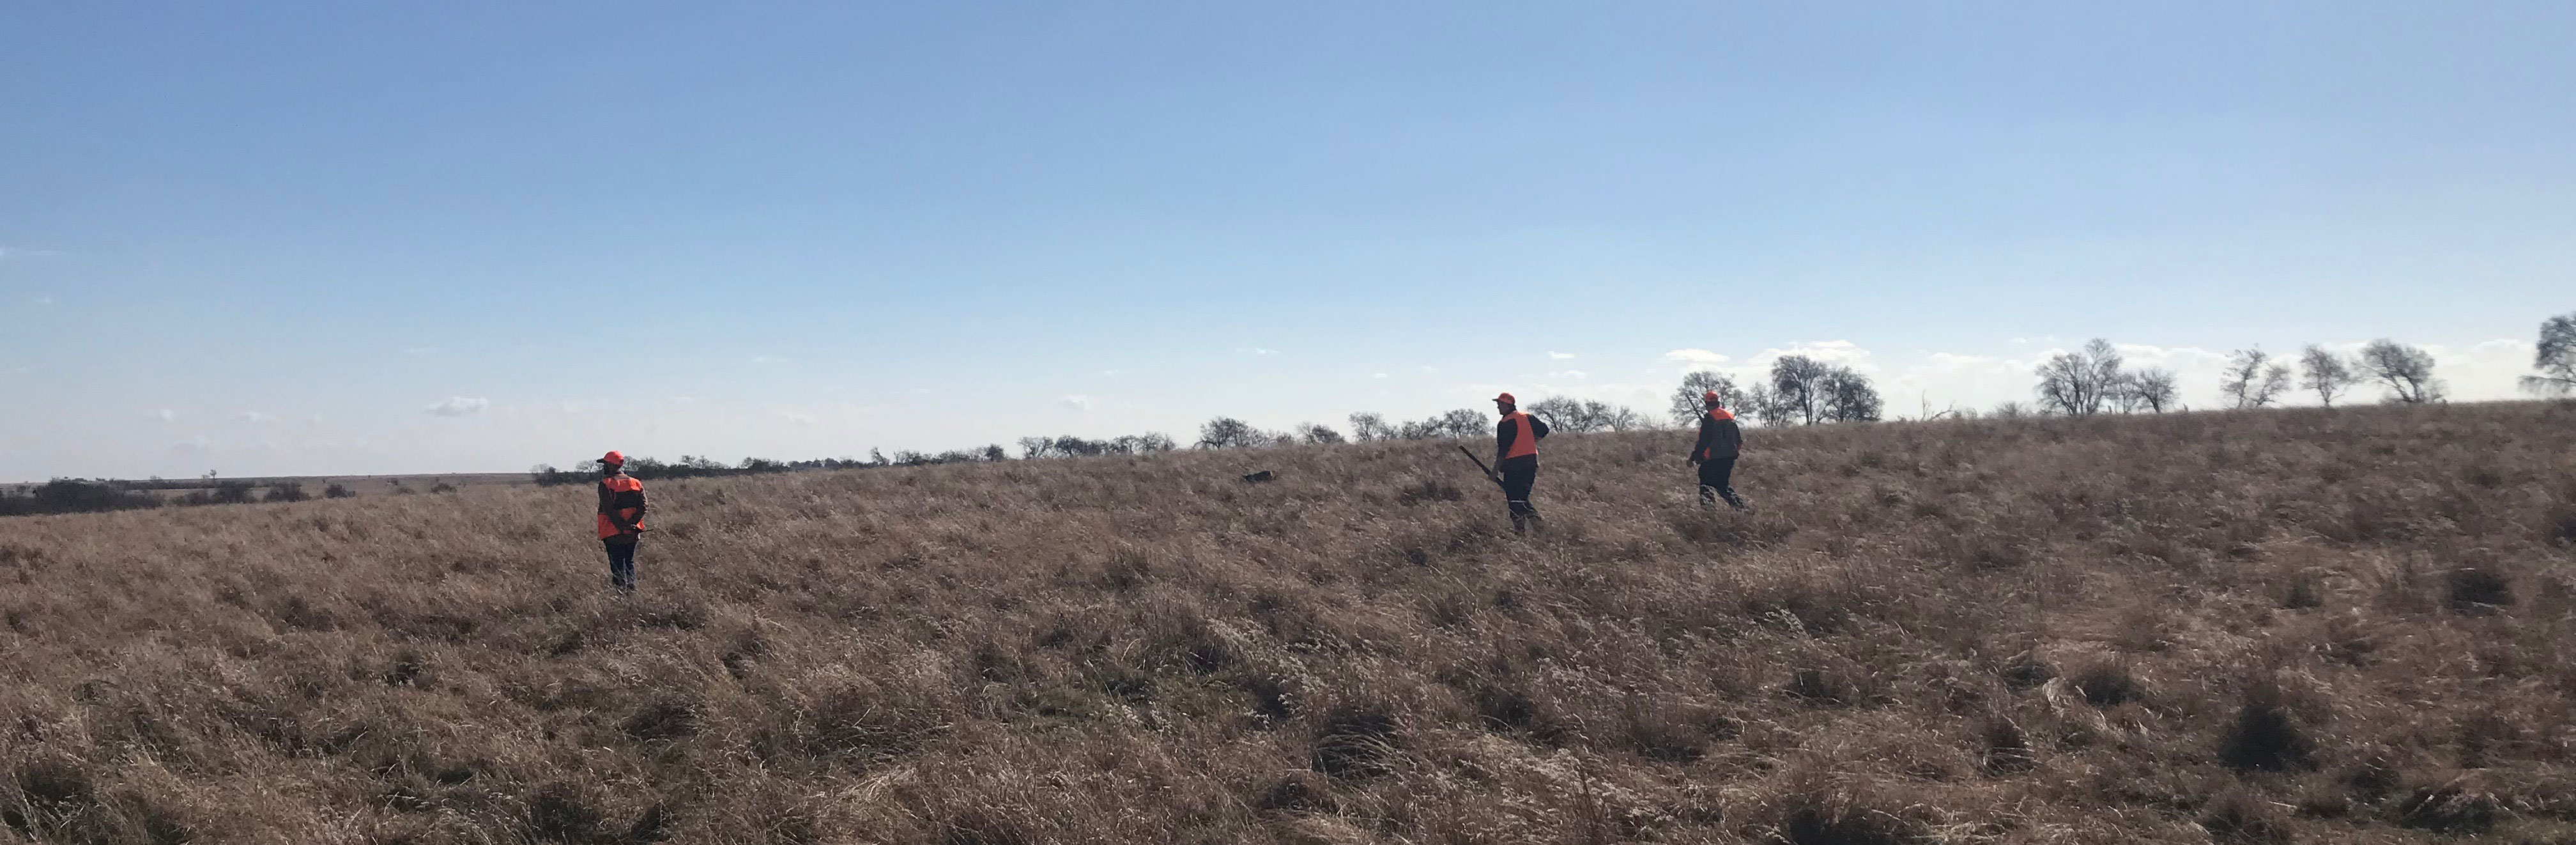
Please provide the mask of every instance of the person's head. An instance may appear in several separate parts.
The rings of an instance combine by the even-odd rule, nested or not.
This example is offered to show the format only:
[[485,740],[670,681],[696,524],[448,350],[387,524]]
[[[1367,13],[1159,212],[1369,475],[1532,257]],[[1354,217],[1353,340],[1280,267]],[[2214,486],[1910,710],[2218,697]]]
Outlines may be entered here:
[[604,475],[613,475],[621,472],[626,459],[621,452],[613,450],[606,453],[600,460]]
[[1723,399],[1719,393],[1713,390],[1704,391],[1703,398],[1705,406],[1709,409],[1714,410],[1723,408]]
[[1507,392],[1498,395],[1494,400],[1500,413],[1508,414],[1513,412],[1516,406],[1515,396]]

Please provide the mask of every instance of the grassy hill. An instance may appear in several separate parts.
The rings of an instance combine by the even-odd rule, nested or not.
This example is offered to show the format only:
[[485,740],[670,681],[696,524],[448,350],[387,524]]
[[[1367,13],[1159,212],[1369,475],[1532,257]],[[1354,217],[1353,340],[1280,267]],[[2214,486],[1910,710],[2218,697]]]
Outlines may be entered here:
[[1760,513],[1709,517],[1697,509],[1678,433],[1567,436],[1549,440],[1538,496],[1551,532],[1526,542],[1510,535],[1499,498],[1447,444],[1400,443],[658,482],[639,596],[609,595],[587,488],[469,488],[459,494],[0,519],[0,836],[55,842],[907,842],[932,843],[2105,842],[2576,842],[2576,405],[2499,404],[2062,420],[1917,423],[1752,431],[1737,479]]

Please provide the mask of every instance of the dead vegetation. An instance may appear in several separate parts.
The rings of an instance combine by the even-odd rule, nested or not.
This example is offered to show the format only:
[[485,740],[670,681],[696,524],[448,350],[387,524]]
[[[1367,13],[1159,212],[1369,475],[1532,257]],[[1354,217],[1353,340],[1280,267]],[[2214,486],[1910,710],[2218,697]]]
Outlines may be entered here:
[[1820,427],[1752,432],[1739,482],[1764,510],[1705,517],[1670,432],[1552,438],[1539,491],[1551,532],[1516,541],[1495,498],[1443,444],[1391,443],[1270,450],[1275,481],[1243,484],[1237,456],[1193,453],[660,482],[636,598],[610,594],[583,492],[526,489],[0,520],[0,837],[49,842],[537,842],[1278,843],[1753,842],[1829,845],[2080,842],[2576,842],[2576,437],[2571,405],[2503,404]]

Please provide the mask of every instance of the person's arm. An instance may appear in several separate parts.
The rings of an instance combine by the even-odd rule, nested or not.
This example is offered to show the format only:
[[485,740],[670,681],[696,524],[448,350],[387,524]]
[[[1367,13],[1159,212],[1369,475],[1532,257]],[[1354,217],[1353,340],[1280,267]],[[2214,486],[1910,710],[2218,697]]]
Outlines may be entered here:
[[1732,457],[1737,456],[1741,452],[1742,437],[1740,423],[1732,419],[1721,422],[1718,443],[1723,445],[1725,451]]
[[610,489],[605,479],[594,484],[598,499],[598,514],[609,517],[613,525],[616,520],[616,510],[614,506],[614,494]]
[[1688,463],[1698,463],[1706,456],[1713,454],[1711,450],[1718,438],[1718,421],[1703,413],[1700,423],[1698,434],[1687,460]]
[[636,491],[636,500],[635,515],[626,527],[631,530],[640,532],[643,519],[649,508],[649,494],[640,485]]
[[1544,420],[1534,415],[1525,417],[1530,423],[1535,439],[1543,440],[1549,435],[1550,429]]
[[1517,435],[1517,428],[1507,418],[1498,423],[1497,434],[1497,443],[1495,451],[1495,458],[1498,463],[1504,459],[1516,441]]

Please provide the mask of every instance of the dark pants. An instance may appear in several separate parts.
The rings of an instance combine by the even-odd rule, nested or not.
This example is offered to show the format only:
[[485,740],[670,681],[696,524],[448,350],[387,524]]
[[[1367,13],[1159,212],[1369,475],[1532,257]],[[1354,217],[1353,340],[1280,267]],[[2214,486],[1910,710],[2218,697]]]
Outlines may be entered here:
[[634,558],[639,544],[631,539],[622,543],[612,539],[602,541],[609,559],[611,582],[614,588],[632,592],[635,585]]
[[1698,480],[1702,504],[1713,507],[1718,499],[1722,498],[1731,506],[1739,510],[1749,508],[1730,486],[1732,471],[1736,462],[1735,458],[1705,460],[1698,467]]
[[1539,515],[1530,502],[1531,493],[1538,470],[1538,462],[1535,454],[1501,460],[1495,466],[1501,479],[1511,519],[1516,532],[1526,531],[1527,527],[1539,520]]

